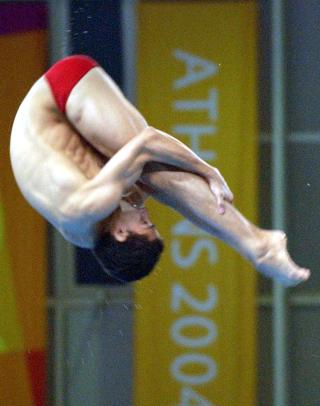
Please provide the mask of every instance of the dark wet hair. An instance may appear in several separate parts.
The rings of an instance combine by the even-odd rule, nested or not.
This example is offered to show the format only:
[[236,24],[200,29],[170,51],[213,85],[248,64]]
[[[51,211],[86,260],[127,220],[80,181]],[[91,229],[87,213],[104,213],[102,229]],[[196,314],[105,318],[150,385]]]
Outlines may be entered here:
[[145,236],[131,233],[125,241],[121,242],[115,239],[111,232],[105,232],[97,242],[92,252],[95,257],[106,273],[113,278],[120,282],[132,282],[146,277],[152,270],[158,261],[165,246],[159,237],[151,241]]

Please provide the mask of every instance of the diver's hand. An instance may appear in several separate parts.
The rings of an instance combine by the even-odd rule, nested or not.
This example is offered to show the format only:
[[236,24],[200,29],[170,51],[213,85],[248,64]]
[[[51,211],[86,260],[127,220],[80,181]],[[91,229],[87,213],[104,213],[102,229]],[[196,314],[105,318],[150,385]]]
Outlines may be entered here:
[[206,177],[211,191],[215,197],[217,202],[218,207],[218,211],[221,215],[225,213],[225,202],[233,203],[233,194],[230,189],[220,172],[217,168],[212,167],[210,173]]

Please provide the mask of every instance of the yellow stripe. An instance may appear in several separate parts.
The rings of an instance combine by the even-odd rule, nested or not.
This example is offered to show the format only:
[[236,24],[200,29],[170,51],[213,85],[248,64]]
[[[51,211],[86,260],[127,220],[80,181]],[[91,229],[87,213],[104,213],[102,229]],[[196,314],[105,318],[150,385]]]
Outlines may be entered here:
[[[161,405],[230,405],[249,406],[255,404],[255,274],[232,250],[201,231],[197,232],[176,213],[153,203],[150,208],[166,242],[166,251],[156,272],[148,279],[138,284],[135,291],[137,307],[135,322],[135,406]],[[254,91],[256,70],[255,53],[255,8],[251,3],[214,2],[142,2],[139,9],[139,31],[138,82],[139,106],[151,125],[172,133],[190,146],[203,158],[221,170],[235,194],[237,205],[252,221],[256,219],[256,165],[257,147],[255,125],[256,104]]]

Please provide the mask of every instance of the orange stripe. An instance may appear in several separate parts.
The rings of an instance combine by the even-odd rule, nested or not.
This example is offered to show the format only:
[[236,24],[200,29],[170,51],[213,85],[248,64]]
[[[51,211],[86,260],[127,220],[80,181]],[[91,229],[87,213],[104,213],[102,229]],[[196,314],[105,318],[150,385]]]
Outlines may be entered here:
[[25,355],[22,351],[17,353],[5,354],[0,355],[0,404],[4,406],[6,405],[11,406],[34,406],[29,379],[28,372],[26,366]]

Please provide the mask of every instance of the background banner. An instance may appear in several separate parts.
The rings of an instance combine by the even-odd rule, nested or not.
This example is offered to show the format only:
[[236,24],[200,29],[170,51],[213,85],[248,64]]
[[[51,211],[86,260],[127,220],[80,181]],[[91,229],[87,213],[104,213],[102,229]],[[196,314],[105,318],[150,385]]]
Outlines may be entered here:
[[[166,249],[160,264],[152,276],[136,285],[135,350],[135,406],[165,405],[176,406],[228,406],[233,405],[246,406],[255,405],[256,368],[255,327],[255,273],[239,256],[225,245],[195,227],[171,210],[152,203],[150,207],[154,221],[158,225],[166,244]],[[187,144],[199,155],[222,172],[235,195],[235,205],[251,220],[256,222],[256,167],[257,153],[255,80],[256,76],[256,9],[251,2],[187,2],[144,1],[139,5],[138,48],[138,105],[150,124],[172,134]]]
[[0,3],[0,52],[2,56],[0,66],[0,92],[1,96],[0,129],[1,140],[0,149],[0,322],[0,405],[21,406],[42,406],[46,405],[45,372],[46,323],[46,302],[45,298],[46,286],[47,257],[46,244],[46,223],[28,204],[22,196],[13,177],[9,156],[9,148],[11,128],[18,107],[32,85],[43,73],[47,65],[47,5],[35,2],[27,3]]

